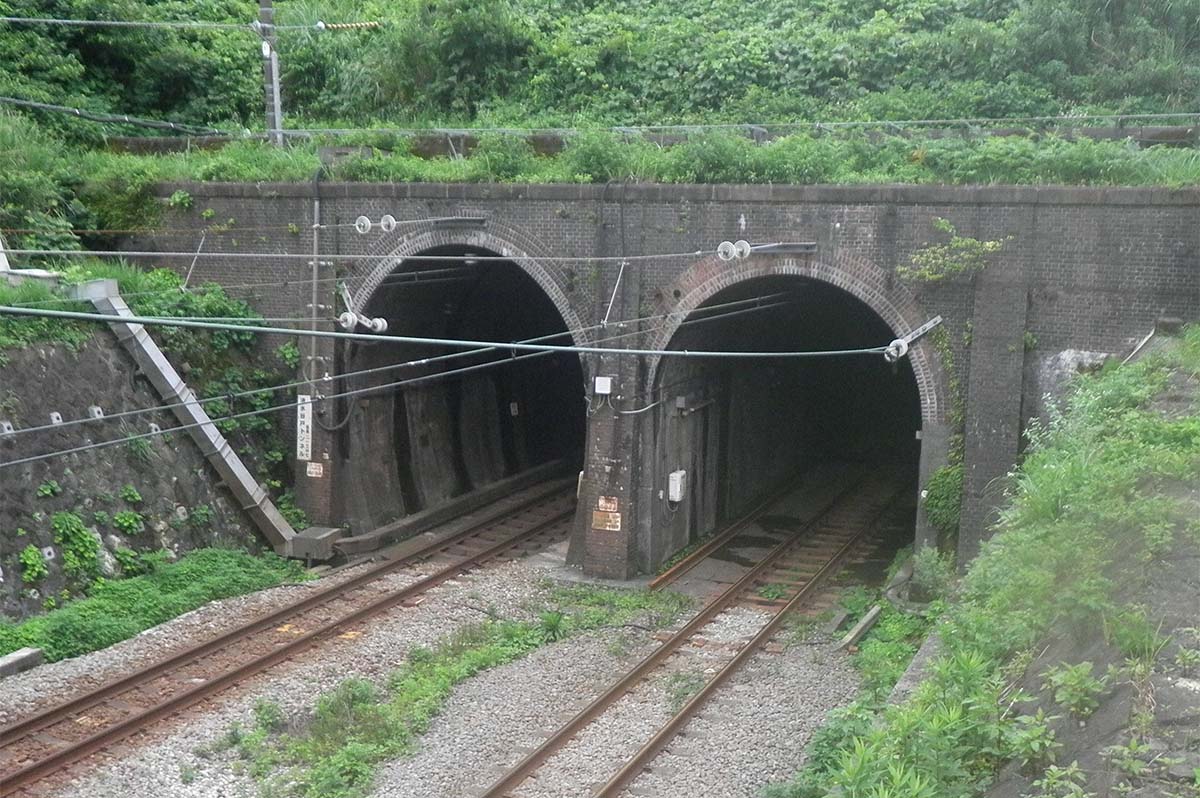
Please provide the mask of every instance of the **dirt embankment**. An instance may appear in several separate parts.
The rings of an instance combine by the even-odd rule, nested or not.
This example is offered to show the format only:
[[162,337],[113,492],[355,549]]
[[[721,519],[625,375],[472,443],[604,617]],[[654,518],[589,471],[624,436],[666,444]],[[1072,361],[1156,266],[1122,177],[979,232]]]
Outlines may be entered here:
[[[1075,779],[1085,792],[1072,792],[1065,779],[1056,787],[1045,783],[1045,774],[1024,771],[1016,762],[1008,764],[988,794],[989,798],[1075,796],[1157,798],[1195,798],[1200,795],[1200,533],[1200,481],[1170,482],[1160,496],[1174,506],[1173,523],[1193,533],[1175,536],[1172,548],[1150,558],[1141,545],[1130,545],[1125,557],[1117,557],[1107,575],[1117,586],[1115,601],[1128,611],[1101,624],[1079,627],[1063,621],[1028,665],[1018,687],[1033,699],[1020,705],[1024,714],[1040,711],[1053,718],[1049,724],[1061,746],[1055,756],[1059,768],[1079,768]],[[1200,377],[1177,370],[1171,374],[1168,387],[1153,400],[1150,408],[1164,417],[1179,420],[1200,415]],[[1061,675],[1058,687],[1047,684],[1068,665],[1091,664],[1091,681]],[[1070,705],[1086,706],[1089,693],[1095,701],[1092,711],[1072,712]]]

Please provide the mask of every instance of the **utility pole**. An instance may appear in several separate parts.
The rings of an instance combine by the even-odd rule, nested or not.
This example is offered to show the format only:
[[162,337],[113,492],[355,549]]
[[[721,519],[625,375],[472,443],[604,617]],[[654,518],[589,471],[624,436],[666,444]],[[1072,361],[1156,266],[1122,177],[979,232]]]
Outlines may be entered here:
[[259,13],[257,29],[262,39],[262,45],[266,123],[270,140],[277,146],[283,146],[283,117],[280,90],[280,77],[274,21],[273,0],[259,0]]

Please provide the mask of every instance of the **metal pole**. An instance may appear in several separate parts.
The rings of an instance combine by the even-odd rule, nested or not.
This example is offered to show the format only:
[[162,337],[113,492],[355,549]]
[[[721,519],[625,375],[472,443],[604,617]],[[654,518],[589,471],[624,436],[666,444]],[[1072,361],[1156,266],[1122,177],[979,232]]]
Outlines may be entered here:
[[312,254],[311,275],[312,279],[310,300],[311,318],[311,329],[314,334],[311,342],[309,363],[313,373],[304,375],[313,379],[317,379],[316,367],[318,356],[318,340],[316,335],[319,323],[319,295],[318,291],[320,262],[319,255],[320,213],[319,172],[314,181],[313,215],[312,234]]
[[275,145],[282,145],[283,140],[282,129],[282,110],[279,80],[279,66],[277,53],[272,0],[259,0],[259,32],[262,37],[262,50],[264,74],[264,101],[267,127],[270,139]]
[[269,64],[274,116],[274,122],[272,130],[272,137],[276,146],[283,146],[283,119],[280,83],[279,61],[276,47],[272,43]]

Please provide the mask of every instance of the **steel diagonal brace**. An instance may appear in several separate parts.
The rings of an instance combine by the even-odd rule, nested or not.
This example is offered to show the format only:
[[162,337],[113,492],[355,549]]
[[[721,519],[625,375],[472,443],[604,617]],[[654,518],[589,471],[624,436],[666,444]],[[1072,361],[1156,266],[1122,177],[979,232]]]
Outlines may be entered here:
[[943,322],[942,316],[938,315],[903,336],[892,341],[883,353],[885,360],[890,363],[894,363],[906,356],[911,345]]

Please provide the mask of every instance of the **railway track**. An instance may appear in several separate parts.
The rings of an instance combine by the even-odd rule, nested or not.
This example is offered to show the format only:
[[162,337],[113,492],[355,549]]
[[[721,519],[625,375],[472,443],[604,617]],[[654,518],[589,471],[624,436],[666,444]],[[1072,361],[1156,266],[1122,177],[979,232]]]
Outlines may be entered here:
[[[354,625],[413,600],[429,590],[488,561],[512,554],[517,556],[565,536],[575,507],[573,485],[561,483],[532,491],[533,495],[504,505],[502,510],[482,514],[465,528],[400,559],[379,563],[339,584],[318,591],[266,615],[52,707],[20,719],[0,730],[0,796],[14,795],[72,763],[104,749],[255,674],[287,660]],[[383,578],[414,564],[434,560],[434,571],[400,589],[390,589]]]
[[[792,536],[775,545],[768,554],[741,577],[703,607],[697,615],[480,794],[480,798],[507,798],[518,794],[522,785],[535,778],[546,762],[619,701],[662,670],[723,613],[735,607],[749,605],[773,613],[752,638],[732,655],[691,699],[622,766],[609,781],[591,794],[596,798],[617,796],[635,778],[719,688],[777,632],[786,615],[804,605],[838,569],[895,499],[901,486],[889,476],[868,476],[840,493]],[[758,595],[765,584],[779,586],[768,600]],[[752,520],[744,518],[734,524],[740,527]],[[693,557],[709,556],[698,551]],[[692,566],[679,569],[681,575]]]

